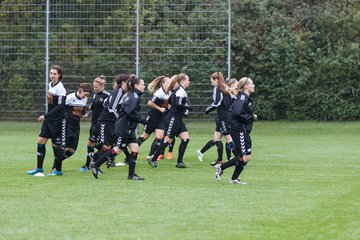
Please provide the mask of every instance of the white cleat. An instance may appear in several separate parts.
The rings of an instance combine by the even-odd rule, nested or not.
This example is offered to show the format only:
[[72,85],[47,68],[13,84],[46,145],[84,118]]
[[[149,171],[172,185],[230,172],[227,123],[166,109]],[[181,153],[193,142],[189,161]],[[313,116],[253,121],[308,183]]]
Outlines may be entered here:
[[201,150],[197,150],[197,152],[198,160],[202,162],[203,157],[203,153],[201,153]]
[[220,166],[221,165],[217,165],[215,166],[216,170],[215,174],[216,180],[220,181],[221,180],[221,176],[223,173],[223,171]]
[[120,162],[116,162],[115,165],[115,167],[123,167],[127,165],[126,163]]
[[248,183],[238,180],[240,179],[230,179],[229,183],[234,184],[246,185]]

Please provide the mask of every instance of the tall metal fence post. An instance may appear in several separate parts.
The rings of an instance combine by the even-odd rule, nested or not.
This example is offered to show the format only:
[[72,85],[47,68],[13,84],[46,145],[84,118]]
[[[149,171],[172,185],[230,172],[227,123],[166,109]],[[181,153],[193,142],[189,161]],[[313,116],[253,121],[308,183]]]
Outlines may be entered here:
[[50,18],[49,20],[50,14],[50,0],[47,0],[46,3],[46,34],[45,32],[46,38],[46,44],[45,63],[45,103],[45,111],[47,114],[48,110],[48,105],[47,94],[48,90],[49,80],[48,73],[49,75],[49,32]]
[[227,63],[228,67],[228,79],[232,78],[231,77],[231,0],[228,0],[228,57],[227,55],[228,59]]
[[140,32],[139,34],[140,28],[140,4],[139,0],[137,0],[136,3],[136,76],[139,77],[139,64],[140,58],[139,60],[140,52]]

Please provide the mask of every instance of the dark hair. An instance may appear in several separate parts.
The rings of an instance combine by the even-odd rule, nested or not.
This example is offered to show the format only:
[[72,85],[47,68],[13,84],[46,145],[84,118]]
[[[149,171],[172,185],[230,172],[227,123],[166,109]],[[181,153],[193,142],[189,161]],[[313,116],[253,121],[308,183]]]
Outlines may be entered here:
[[116,87],[119,88],[121,87],[122,83],[123,82],[127,81],[128,78],[129,80],[129,75],[125,74],[120,74],[116,76],[115,81]]
[[138,83],[143,79],[138,78],[134,75],[131,75],[126,82],[126,92],[129,92],[133,90],[136,84],[140,84]]
[[49,69],[53,69],[57,70],[59,77],[59,81],[62,81],[63,79],[63,75],[62,68],[58,65],[54,65]]
[[89,83],[81,83],[79,87],[80,88],[85,92],[87,92],[91,93],[91,84]]

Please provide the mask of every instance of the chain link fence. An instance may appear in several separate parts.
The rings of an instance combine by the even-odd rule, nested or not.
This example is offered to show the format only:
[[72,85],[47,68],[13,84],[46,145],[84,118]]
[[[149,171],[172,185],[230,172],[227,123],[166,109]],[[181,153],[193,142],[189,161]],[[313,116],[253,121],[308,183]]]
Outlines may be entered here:
[[[208,77],[216,70],[228,75],[228,19],[229,14],[227,2],[222,0],[167,1],[163,0],[152,1],[148,0],[101,0],[74,1],[56,0],[47,5],[46,1],[33,0],[15,1],[1,1],[0,12],[0,70],[2,78],[0,82],[0,120],[32,120],[45,111],[46,99],[47,65],[59,64],[64,70],[64,84],[69,93],[75,92],[80,82],[92,82],[95,77],[104,74],[107,78],[107,90],[111,90],[114,77],[120,73],[136,73],[148,83],[160,74],[170,76],[182,72],[187,73],[191,79],[191,85],[189,89],[189,97],[194,110],[190,115],[190,119],[204,118],[204,107],[211,102],[212,90]],[[147,110],[145,105],[150,97],[147,92],[143,98],[144,105],[143,112]]]

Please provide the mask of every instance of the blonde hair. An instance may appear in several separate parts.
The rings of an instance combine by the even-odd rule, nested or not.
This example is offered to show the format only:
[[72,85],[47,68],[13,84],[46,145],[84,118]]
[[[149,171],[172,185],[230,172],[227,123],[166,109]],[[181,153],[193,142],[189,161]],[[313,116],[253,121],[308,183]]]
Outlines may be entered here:
[[181,73],[177,75],[173,75],[170,79],[170,83],[167,89],[165,90],[168,92],[173,90],[177,82],[180,86],[180,82],[188,77],[188,75],[183,73]]
[[103,75],[101,75],[94,79],[94,82],[96,82],[100,84],[101,86],[105,86],[106,82],[106,77]]
[[235,96],[236,95],[238,94],[238,89],[231,88],[231,85],[239,81],[235,78],[231,78],[227,83],[228,86],[230,91],[230,94]]
[[167,77],[165,76],[159,76],[153,80],[149,83],[148,88],[149,92],[154,93],[160,88],[164,81],[163,80]]
[[245,86],[251,81],[253,80],[247,77],[244,77],[240,79],[239,82],[238,90],[241,91],[243,91]]

